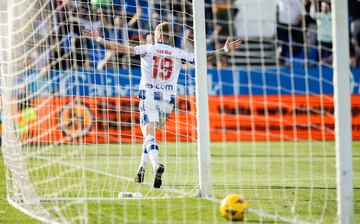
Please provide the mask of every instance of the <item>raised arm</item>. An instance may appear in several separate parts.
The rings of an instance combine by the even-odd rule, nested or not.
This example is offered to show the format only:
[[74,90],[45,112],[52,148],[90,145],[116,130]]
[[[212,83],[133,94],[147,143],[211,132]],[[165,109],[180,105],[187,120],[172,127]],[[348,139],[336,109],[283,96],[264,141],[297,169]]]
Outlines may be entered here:
[[314,18],[312,19],[316,19],[318,18],[317,5],[314,0],[311,1],[310,12],[310,17]]
[[115,51],[119,53],[130,53],[134,54],[134,48],[130,46],[119,44],[121,43],[113,42],[109,41],[101,37],[100,37],[98,29],[94,32],[92,30],[88,29],[84,29],[82,32],[83,35],[93,40],[94,40],[105,47],[106,49],[110,49]]
[[242,41],[239,39],[232,41],[230,41],[230,37],[228,37],[226,42],[224,46],[224,47],[221,48],[213,51],[207,52],[207,58],[209,58],[218,55],[227,54],[228,52],[232,52],[241,47]]

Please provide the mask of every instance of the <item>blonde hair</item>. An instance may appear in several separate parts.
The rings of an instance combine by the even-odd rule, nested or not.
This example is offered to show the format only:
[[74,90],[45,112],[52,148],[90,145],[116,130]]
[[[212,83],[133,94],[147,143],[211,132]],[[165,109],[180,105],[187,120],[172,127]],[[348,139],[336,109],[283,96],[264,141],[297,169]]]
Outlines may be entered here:
[[164,42],[165,37],[173,46],[174,44],[174,36],[172,26],[172,24],[168,22],[163,22],[159,24],[158,24],[156,28],[156,29],[162,37]]

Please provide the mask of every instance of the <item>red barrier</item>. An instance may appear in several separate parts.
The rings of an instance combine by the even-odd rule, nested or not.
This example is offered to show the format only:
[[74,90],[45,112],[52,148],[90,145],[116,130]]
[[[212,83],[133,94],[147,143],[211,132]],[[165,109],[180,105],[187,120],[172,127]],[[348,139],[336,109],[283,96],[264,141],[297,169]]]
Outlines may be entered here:
[[[270,140],[334,140],[334,119],[333,114],[334,110],[332,97],[327,95],[319,96],[275,96],[210,96],[209,101],[211,141],[247,141]],[[34,102],[37,113],[37,123],[28,127],[27,141],[43,143],[66,142],[110,143],[125,142],[142,142],[142,137],[139,125],[138,99],[127,97],[116,98],[94,97],[56,97],[48,99],[38,99]],[[169,117],[164,127],[158,134],[157,138],[161,141],[196,141],[196,134],[195,97],[178,97],[176,110]],[[353,139],[360,139],[360,95],[353,95],[352,100],[352,113]]]
[[[334,109],[332,96],[324,95],[310,96],[300,95],[290,96],[236,96],[210,97],[210,115],[211,137],[211,141],[230,141],[245,140],[249,141],[262,140],[334,140]],[[352,98],[352,111],[353,139],[360,139],[360,95],[354,95]]]
[[[67,97],[57,97],[49,99],[36,99],[35,103],[38,116],[38,123],[30,128],[29,126],[28,140],[32,142],[42,142],[46,143],[53,142],[84,142],[93,143],[142,142],[142,136],[139,124],[139,101],[137,98],[123,97],[119,98],[91,97],[81,97],[77,98]],[[195,141],[196,122],[192,112],[194,103],[188,98],[183,98],[179,97],[177,101],[177,107],[176,112],[171,115],[157,137],[161,141]]]

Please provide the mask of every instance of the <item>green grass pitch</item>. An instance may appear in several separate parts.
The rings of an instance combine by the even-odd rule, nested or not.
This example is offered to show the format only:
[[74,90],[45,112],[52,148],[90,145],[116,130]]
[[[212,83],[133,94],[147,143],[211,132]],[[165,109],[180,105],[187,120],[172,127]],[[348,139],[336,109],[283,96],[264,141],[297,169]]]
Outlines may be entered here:
[[[151,189],[152,173],[149,164],[143,185],[135,184],[133,180],[140,158],[141,146],[136,144],[102,145],[67,145],[37,148],[29,145],[24,151],[29,155],[28,165],[32,181],[36,184],[37,191],[41,197],[49,199],[54,197],[67,198],[75,197],[90,198],[116,198],[119,192],[136,191],[141,192],[145,198],[138,200],[97,201],[70,202],[60,201],[44,201],[43,205],[55,216],[52,206],[56,204],[67,218],[87,213],[89,223],[140,223],[228,223],[220,217],[218,209],[220,204],[196,197],[198,172],[197,167],[197,148],[195,143],[169,143],[160,145],[160,161],[166,165],[162,190]],[[220,199],[230,193],[240,193],[246,198],[252,209],[288,218],[311,222],[336,223],[336,179],[334,142],[267,142],[211,143],[212,198]],[[2,155],[0,153],[0,223],[39,223],[9,205],[6,200],[6,191],[5,172]],[[353,142],[353,165],[355,218],[354,223],[360,223],[360,142]],[[249,212],[245,221],[249,223],[274,222],[272,218],[263,217]]]

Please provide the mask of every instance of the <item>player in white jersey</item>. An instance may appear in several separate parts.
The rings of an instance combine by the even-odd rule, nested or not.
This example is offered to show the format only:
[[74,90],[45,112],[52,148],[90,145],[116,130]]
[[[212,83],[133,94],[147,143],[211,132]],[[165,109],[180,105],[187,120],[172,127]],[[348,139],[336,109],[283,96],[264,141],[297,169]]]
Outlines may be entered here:
[[[144,139],[142,157],[137,175],[135,181],[141,184],[144,180],[144,175],[147,162],[150,159],[155,173],[154,188],[160,188],[162,182],[161,177],[165,169],[163,165],[158,162],[158,145],[156,139],[156,131],[158,126],[162,124],[163,120],[173,109],[176,97],[177,83],[183,61],[184,62],[194,63],[195,58],[194,53],[189,53],[179,48],[173,47],[173,35],[171,31],[171,23],[165,22],[157,26],[155,32],[155,43],[133,47],[113,42],[108,41],[100,37],[98,32],[93,32],[90,30],[83,30],[84,35],[95,40],[107,48],[114,50],[120,53],[130,53],[134,55],[141,55],[141,78],[139,90],[140,105],[140,124]],[[230,41],[229,37],[223,48],[207,53],[208,56],[219,54],[223,54],[238,49],[241,45],[241,40]]]

